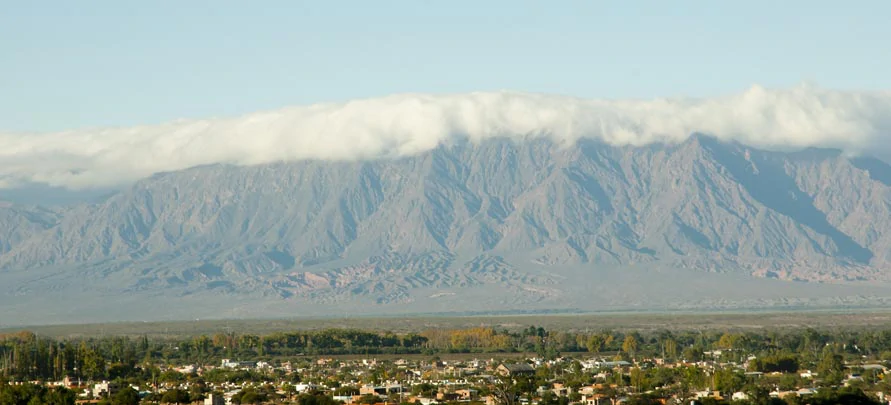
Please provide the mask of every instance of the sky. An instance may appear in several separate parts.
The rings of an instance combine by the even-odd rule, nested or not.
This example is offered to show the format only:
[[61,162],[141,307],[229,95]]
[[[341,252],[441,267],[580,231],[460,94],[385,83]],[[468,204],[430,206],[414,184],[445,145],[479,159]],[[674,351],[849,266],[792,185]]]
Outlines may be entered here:
[[559,1],[316,1],[169,1],[131,2],[111,1],[65,2],[0,0],[0,132],[47,132],[75,129],[156,124],[182,119],[228,117],[285,107],[411,93],[453,94],[474,91],[506,90],[600,99],[649,99],[665,97],[712,97],[739,93],[755,84],[771,88],[787,88],[803,82],[816,83],[822,88],[857,91],[891,89],[891,56],[886,39],[891,38],[891,1]]

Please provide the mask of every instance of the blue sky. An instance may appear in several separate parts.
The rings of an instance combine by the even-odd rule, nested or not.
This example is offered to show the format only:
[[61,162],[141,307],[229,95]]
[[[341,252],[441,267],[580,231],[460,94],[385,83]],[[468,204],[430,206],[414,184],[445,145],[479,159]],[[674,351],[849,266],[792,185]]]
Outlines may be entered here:
[[807,80],[826,88],[860,90],[891,89],[891,54],[889,50],[891,1],[613,1],[484,1],[166,1],[95,1],[84,2],[0,1],[0,131],[51,131],[74,128],[152,124],[176,119],[228,116],[291,105],[354,99],[408,92],[443,93],[504,89],[612,99],[686,96],[703,97],[739,92],[756,83],[769,87],[788,87]]

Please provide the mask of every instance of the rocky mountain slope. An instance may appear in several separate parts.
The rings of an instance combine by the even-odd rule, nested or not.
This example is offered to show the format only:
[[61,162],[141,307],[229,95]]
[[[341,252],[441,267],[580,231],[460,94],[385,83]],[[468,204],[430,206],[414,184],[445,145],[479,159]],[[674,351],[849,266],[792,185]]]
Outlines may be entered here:
[[[98,204],[75,206],[59,214],[0,205],[0,280],[12,297],[32,298],[48,289],[68,298],[84,294],[126,294],[155,300],[172,297],[245,297],[274,306],[283,301],[324,313],[327,307],[350,312],[358,302],[383,308],[405,305],[418,312],[494,307],[576,308],[587,299],[579,285],[604,272],[634,272],[642,269],[677,269],[693,279],[708,274],[831,283],[887,282],[891,247],[891,167],[879,159],[847,157],[836,151],[812,149],[787,153],[765,151],[697,135],[681,144],[618,148],[586,139],[572,145],[558,145],[546,140],[457,142],[414,157],[355,162],[308,161],[244,167],[216,165],[154,175]],[[443,307],[424,304],[433,298],[463,293],[483,290],[478,301],[456,300]]]
[[0,254],[7,252],[14,246],[35,235],[45,230],[55,226],[58,220],[57,213],[51,210],[34,207],[22,206],[10,203],[0,201]]

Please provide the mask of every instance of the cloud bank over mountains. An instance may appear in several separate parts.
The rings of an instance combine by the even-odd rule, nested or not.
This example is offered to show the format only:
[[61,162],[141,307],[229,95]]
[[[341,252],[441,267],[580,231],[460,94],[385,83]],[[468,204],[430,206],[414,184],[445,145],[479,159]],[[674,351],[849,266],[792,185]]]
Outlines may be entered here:
[[891,92],[861,92],[826,90],[808,84],[786,89],[766,89],[757,85],[739,94],[709,99],[599,100],[514,92],[485,92],[449,95],[406,94],[340,103],[292,107],[233,118],[178,121],[160,125],[33,134],[0,134],[0,189],[33,183],[77,189],[123,185],[158,172],[179,170],[200,165],[219,163],[247,165],[311,159],[326,160],[350,160],[400,157],[420,153],[457,139],[477,141],[495,137],[515,138],[546,137],[569,144],[580,138],[594,138],[616,146],[680,142],[694,133],[702,133],[760,148],[785,150],[809,147],[834,147],[853,153],[867,152],[877,154],[891,152]]

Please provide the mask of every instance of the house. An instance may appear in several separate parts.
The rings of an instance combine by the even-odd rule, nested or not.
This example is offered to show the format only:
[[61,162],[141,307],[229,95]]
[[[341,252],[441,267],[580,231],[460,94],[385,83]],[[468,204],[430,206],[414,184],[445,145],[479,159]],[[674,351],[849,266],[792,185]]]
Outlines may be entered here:
[[392,384],[385,386],[377,386],[365,384],[359,388],[360,395],[371,395],[386,396],[384,395],[403,393],[403,386],[396,384]]
[[80,385],[80,381],[75,380],[70,377],[71,376],[66,376],[62,381],[63,386],[68,388],[72,388]]
[[412,402],[416,404],[425,405],[435,405],[439,403],[435,398],[429,398],[417,397],[407,402]]
[[563,383],[559,383],[555,382],[553,385],[552,392],[556,395],[561,397],[566,396],[570,394],[572,390],[568,387],[566,387]]
[[720,391],[712,391],[711,389],[707,389],[704,391],[694,392],[694,397],[697,399],[701,399],[712,398],[718,401],[722,401],[724,399],[721,395]]
[[632,365],[630,362],[622,360],[617,361],[601,361],[595,362],[595,366],[602,368],[609,368],[628,367]]
[[387,395],[386,387],[382,386],[366,385],[359,387],[359,395]]
[[479,397],[477,389],[459,389],[454,392],[459,395],[459,399],[465,401],[475,400]]
[[244,361],[233,361],[229,359],[222,359],[221,363],[221,367],[224,368],[240,369],[241,368],[253,368],[256,366],[256,362]]
[[797,392],[798,397],[802,397],[816,394],[817,390],[813,388],[800,388]]
[[305,383],[294,384],[295,390],[298,394],[299,394],[316,391],[318,391],[322,389],[322,387],[318,385],[310,383],[304,384]]
[[884,374],[888,373],[888,368],[880,364],[865,364],[860,367],[865,371],[876,372],[880,372]]
[[210,393],[212,394],[208,394],[204,401],[204,405],[226,405],[226,401],[224,397],[218,394],[216,394]]
[[114,382],[103,381],[94,385],[92,392],[94,398],[109,397],[113,395],[118,392],[120,388],[118,384]]
[[587,405],[602,405],[611,404],[612,402],[611,398],[599,393],[597,394],[592,394],[586,395],[582,397],[582,404]]
[[810,370],[804,370],[806,371],[802,372],[799,374],[801,378],[808,379],[812,379],[816,377],[817,375],[817,373],[813,372]]
[[496,371],[499,375],[506,376],[520,376],[524,375],[529,376],[533,375],[535,373],[535,369],[530,365],[526,363],[516,363],[512,364],[502,364],[497,367]]
[[183,374],[191,374],[196,372],[198,368],[194,365],[187,365],[180,367],[174,368],[175,371],[180,373]]
[[845,379],[842,381],[844,386],[850,386],[851,383],[857,381],[863,381],[863,377],[860,374],[856,373],[852,373],[847,375]]

